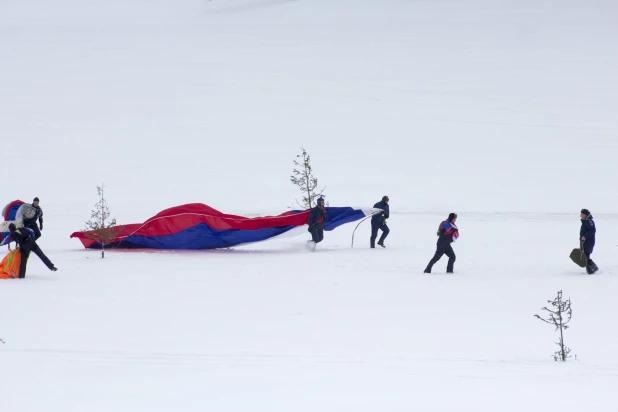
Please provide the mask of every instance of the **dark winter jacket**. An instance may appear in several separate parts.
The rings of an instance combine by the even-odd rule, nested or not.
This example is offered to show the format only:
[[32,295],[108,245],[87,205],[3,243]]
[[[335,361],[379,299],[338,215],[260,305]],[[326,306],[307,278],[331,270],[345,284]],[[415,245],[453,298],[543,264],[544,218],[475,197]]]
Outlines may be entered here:
[[382,201],[380,201],[374,205],[374,208],[381,209],[383,210],[383,212],[377,214],[372,217],[372,224],[374,224],[381,225],[386,222],[384,221],[389,218],[390,213],[389,206],[386,202]]
[[32,205],[32,206],[36,211],[35,215],[32,218],[28,219],[24,219],[23,223],[25,227],[26,226],[30,226],[35,225],[37,220],[39,221],[39,226],[42,231],[43,227],[43,212],[40,206],[36,206]]
[[11,240],[12,241],[17,243],[20,247],[22,246],[27,242],[32,239],[32,238],[26,229],[23,228],[19,228],[15,230],[10,232]]
[[309,229],[311,229],[314,225],[318,225],[320,228],[324,228],[324,221],[328,221],[328,217],[326,209],[321,209],[317,206],[311,209],[308,221]]
[[447,220],[440,223],[438,231],[438,238],[437,245],[438,249],[443,248],[448,246],[455,241],[456,241],[459,236],[458,227],[457,229],[456,225]]
[[596,232],[596,227],[593,220],[593,216],[591,215],[590,214],[586,220],[581,220],[582,223],[580,231],[580,238],[585,237],[587,242],[589,240],[594,241]]

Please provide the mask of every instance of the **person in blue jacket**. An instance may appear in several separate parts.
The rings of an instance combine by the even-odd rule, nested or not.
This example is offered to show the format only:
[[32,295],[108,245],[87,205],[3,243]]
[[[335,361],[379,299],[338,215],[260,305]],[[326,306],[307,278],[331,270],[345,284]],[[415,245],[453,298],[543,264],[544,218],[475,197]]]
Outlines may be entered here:
[[378,242],[378,245],[385,248],[384,242],[390,231],[386,223],[386,219],[388,219],[390,214],[389,205],[389,196],[383,196],[382,200],[374,205],[374,208],[383,210],[383,212],[377,214],[372,217],[371,222],[371,228],[372,230],[370,240],[370,247],[375,249],[375,241],[377,237],[379,230],[382,230],[382,234]]
[[312,236],[312,240],[308,241],[308,246],[311,250],[315,250],[316,245],[321,242],[324,238],[324,222],[328,221],[328,217],[327,213],[325,209],[325,200],[321,197],[317,199],[317,206],[311,209],[308,221],[308,230]]
[[592,254],[595,244],[596,227],[594,222],[593,217],[588,209],[582,209],[580,216],[581,223],[580,234],[580,242],[585,255],[586,255],[588,263],[586,268],[587,274],[592,274],[598,271],[598,266],[590,259],[590,255]]
[[443,255],[447,255],[449,259],[447,266],[447,273],[453,273],[456,257],[451,244],[459,238],[459,232],[457,226],[456,227],[457,214],[453,213],[449,213],[448,219],[440,223],[437,234],[438,235],[437,248],[434,256],[428,264],[423,273],[431,273],[433,265],[439,261]]

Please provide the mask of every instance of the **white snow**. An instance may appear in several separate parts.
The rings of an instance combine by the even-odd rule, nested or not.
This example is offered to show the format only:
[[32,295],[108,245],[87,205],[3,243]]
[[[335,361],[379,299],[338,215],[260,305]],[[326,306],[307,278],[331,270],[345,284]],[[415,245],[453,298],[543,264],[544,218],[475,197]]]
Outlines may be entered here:
[[[0,281],[0,405],[6,411],[475,411],[613,411],[618,374],[616,347],[617,228],[618,82],[618,3],[610,1],[488,0],[435,1],[267,0],[87,0],[4,0],[0,5],[0,141],[3,149],[1,203],[40,196],[46,218],[40,245],[60,270],[52,274],[32,255],[26,280]],[[201,252],[113,251],[102,261],[97,251],[86,251],[68,234],[82,228],[96,199],[96,186],[104,180],[113,215],[123,224],[143,221],[166,207],[200,201],[225,212],[251,215],[283,212],[299,195],[288,179],[299,145],[307,147],[331,205],[371,206],[387,193],[393,210],[386,249],[369,250],[369,223],[358,228],[354,250],[349,247],[354,224],[329,232],[314,254],[306,251],[306,235],[227,250]],[[559,289],[573,300],[574,317],[565,339],[578,358],[561,365],[551,360],[557,333],[533,317]],[[456,275],[444,275],[445,257],[428,277],[421,272],[434,251],[436,226],[451,211],[459,212]],[[591,208],[599,231],[594,256],[601,274],[588,277],[567,258],[577,241],[580,208]]]

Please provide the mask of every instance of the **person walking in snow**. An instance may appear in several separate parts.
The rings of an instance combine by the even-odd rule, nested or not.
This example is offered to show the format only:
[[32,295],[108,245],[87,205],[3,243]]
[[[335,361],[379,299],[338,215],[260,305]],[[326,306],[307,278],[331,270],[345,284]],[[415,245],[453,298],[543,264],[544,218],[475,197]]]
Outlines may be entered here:
[[448,219],[440,223],[437,234],[438,235],[437,248],[434,256],[428,264],[423,273],[431,273],[433,265],[439,261],[444,254],[449,258],[447,266],[447,273],[453,273],[456,257],[451,244],[458,239],[459,235],[458,229],[456,225],[457,214],[453,213],[449,213]]
[[[39,198],[35,197],[33,201],[32,206],[35,211],[34,215],[28,218],[24,218],[23,223],[24,226],[29,228],[33,231],[35,235],[34,240],[38,240],[41,236],[41,232],[43,229],[43,212],[39,204]],[[39,225],[36,224],[38,219]]]
[[31,251],[35,253],[48,268],[52,271],[56,271],[57,269],[36,243],[35,239],[30,235],[26,229],[22,228],[16,228],[15,224],[11,223],[9,227],[11,239],[17,243],[20,247],[21,259],[19,274],[19,278],[25,278],[27,263]]
[[583,251],[587,258],[587,262],[586,270],[588,274],[592,274],[598,271],[598,266],[591,260],[590,255],[592,254],[595,244],[596,227],[594,222],[593,217],[588,209],[582,209],[580,216],[581,223],[580,234],[580,243]]
[[385,248],[384,242],[390,231],[386,223],[386,219],[388,219],[390,214],[389,207],[389,196],[383,196],[382,200],[374,205],[374,208],[381,209],[384,211],[374,215],[371,220],[371,228],[370,247],[375,249],[375,241],[377,237],[379,229],[382,233],[382,234],[378,242],[378,245]]
[[328,220],[328,216],[324,204],[325,204],[324,199],[321,197],[317,199],[317,206],[311,209],[308,221],[309,228],[308,229],[312,236],[312,240],[308,241],[308,246],[311,250],[315,250],[316,245],[322,241],[324,237],[324,222]]

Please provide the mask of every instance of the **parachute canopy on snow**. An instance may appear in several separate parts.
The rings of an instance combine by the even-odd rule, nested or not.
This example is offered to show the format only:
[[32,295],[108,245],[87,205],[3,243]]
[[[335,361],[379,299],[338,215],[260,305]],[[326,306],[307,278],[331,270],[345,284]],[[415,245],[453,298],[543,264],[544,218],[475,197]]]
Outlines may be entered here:
[[6,255],[0,263],[0,279],[19,278],[19,271],[21,259],[21,254],[18,249],[14,249]]
[[[176,249],[193,250],[224,248],[262,241],[282,235],[292,235],[306,232],[307,224],[310,211],[291,211],[280,215],[250,218],[222,213],[204,204],[194,203],[170,208],[163,211],[141,224],[129,224],[119,227],[117,236],[109,243],[115,247],[126,248]],[[325,224],[325,230],[330,231],[346,223],[352,222],[380,211],[372,208],[364,209],[348,207],[326,207],[330,219]],[[78,238],[86,248],[100,248],[101,244],[97,241],[94,232],[74,232],[70,238]]]

